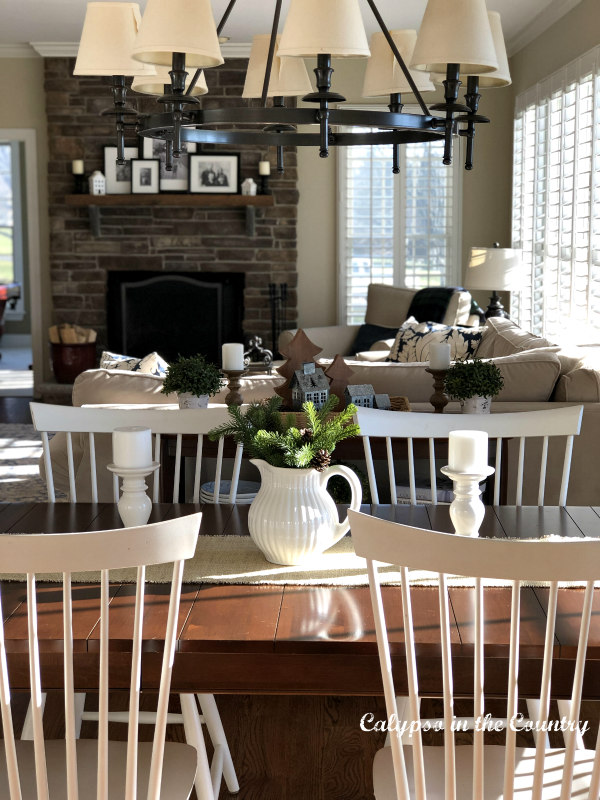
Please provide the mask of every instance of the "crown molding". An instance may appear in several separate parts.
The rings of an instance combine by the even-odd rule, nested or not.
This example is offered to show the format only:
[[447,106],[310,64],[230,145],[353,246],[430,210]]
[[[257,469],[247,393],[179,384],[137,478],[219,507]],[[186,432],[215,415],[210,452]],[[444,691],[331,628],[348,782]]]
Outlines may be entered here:
[[[31,42],[30,45],[23,45],[31,50],[33,47],[33,57],[36,53],[41,57],[77,57],[78,43],[60,42]],[[238,43],[226,42],[221,45],[221,50],[224,58],[249,58],[251,46],[251,43]]]
[[579,4],[582,0],[554,0],[515,36],[511,37],[507,42],[507,54],[512,57],[535,39]]
[[30,44],[22,43],[16,44],[0,44],[0,58],[37,58],[40,56]]

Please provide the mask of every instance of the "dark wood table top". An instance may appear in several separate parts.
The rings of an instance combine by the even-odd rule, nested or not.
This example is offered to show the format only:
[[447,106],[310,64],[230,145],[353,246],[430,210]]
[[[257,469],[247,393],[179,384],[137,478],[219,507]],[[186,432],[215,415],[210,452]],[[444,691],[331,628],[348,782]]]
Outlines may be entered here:
[[[222,693],[381,695],[382,689],[368,587],[352,587],[203,584],[183,586],[172,690]],[[545,508],[487,507],[480,535],[532,537],[549,534],[583,537],[599,535],[600,509],[591,507]],[[113,504],[0,503],[0,532],[32,533],[95,530],[121,526]],[[76,687],[88,691],[95,689],[98,660],[98,629],[99,587],[93,583],[74,585],[74,611]],[[510,610],[510,588],[485,588],[486,635],[486,689],[492,694],[504,695],[507,679]],[[548,589],[524,587],[521,600],[521,696],[535,696],[541,675]],[[441,672],[437,588],[418,587],[412,596],[417,618],[416,637],[423,694],[441,693]],[[560,589],[556,627],[553,695],[568,696],[571,685],[578,632],[574,614],[582,608],[583,589]],[[27,665],[26,591],[23,583],[1,582],[2,608],[10,670],[18,688],[28,688]],[[62,686],[62,636],[61,595],[57,584],[38,583],[38,601],[44,610],[39,622],[44,686]],[[111,686],[127,687],[135,589],[131,584],[111,584]],[[472,693],[473,589],[449,588],[454,623],[452,637],[456,693]],[[155,689],[160,671],[162,643],[156,631],[163,625],[168,599],[167,586],[147,583],[148,612],[144,624],[143,687]],[[452,531],[447,506],[398,506],[364,507],[373,514],[422,527]],[[205,506],[200,535],[247,535],[248,506]],[[600,700],[600,591],[594,602],[583,697]],[[403,632],[399,586],[383,588],[398,675],[397,689],[403,691]],[[199,506],[160,504],[153,507],[151,522],[198,510]]]

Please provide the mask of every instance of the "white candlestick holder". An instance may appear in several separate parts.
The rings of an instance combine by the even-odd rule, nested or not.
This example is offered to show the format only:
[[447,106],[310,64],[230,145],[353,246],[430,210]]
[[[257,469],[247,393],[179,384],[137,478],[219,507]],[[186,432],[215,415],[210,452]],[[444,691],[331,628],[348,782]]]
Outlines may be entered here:
[[441,468],[441,472],[453,481],[454,499],[450,505],[450,515],[456,534],[473,537],[479,536],[479,529],[484,517],[485,511],[481,496],[480,482],[494,473],[495,469],[489,466],[480,472],[474,473],[463,473],[452,470],[447,466]]
[[122,495],[117,504],[120,517],[125,527],[132,527],[144,525],[148,522],[151,513],[152,503],[146,492],[147,488],[144,478],[158,470],[159,462],[153,462],[145,467],[135,467],[127,468],[112,464],[107,465],[108,470],[122,478]]

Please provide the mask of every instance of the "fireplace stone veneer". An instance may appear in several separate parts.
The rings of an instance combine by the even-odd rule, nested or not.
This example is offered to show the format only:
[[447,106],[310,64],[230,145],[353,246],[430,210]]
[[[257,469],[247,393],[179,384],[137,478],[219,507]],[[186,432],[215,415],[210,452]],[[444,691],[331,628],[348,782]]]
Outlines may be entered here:
[[[200,279],[214,273],[243,273],[245,280],[242,327],[245,335],[260,335],[265,345],[271,347],[271,315],[269,303],[269,284],[288,284],[287,325],[295,328],[297,316],[296,228],[298,199],[295,150],[285,149],[285,175],[272,174],[273,206],[256,209],[256,237],[246,236],[245,209],[166,206],[138,206],[133,195],[130,206],[102,209],[102,237],[95,238],[89,230],[88,209],[66,206],[65,196],[73,192],[72,159],[84,159],[86,175],[97,169],[104,171],[103,146],[114,144],[115,134],[110,118],[99,117],[99,112],[111,104],[109,79],[72,76],[73,58],[45,58],[45,81],[49,153],[49,197],[52,322],[67,322],[97,329],[99,347],[107,346],[107,284],[110,271],[188,273]],[[205,71],[210,93],[202,101],[206,106],[240,102],[247,60],[228,60],[223,66]],[[265,154],[250,146],[240,148],[241,179],[257,176],[258,164]],[[129,97],[141,113],[156,107],[152,99],[131,93]],[[175,311],[174,322],[184,328],[187,321]],[[130,355],[144,356],[148,348]],[[134,137],[126,145],[137,144]]]

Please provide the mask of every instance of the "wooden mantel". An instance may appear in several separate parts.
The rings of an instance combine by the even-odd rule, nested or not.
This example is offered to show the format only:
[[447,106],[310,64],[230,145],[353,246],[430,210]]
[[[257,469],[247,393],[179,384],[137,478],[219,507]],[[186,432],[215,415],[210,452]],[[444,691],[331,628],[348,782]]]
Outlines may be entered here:
[[246,208],[246,231],[248,236],[255,236],[255,208],[272,206],[274,202],[272,195],[266,195],[200,194],[158,193],[160,194],[133,194],[99,195],[79,194],[65,195],[65,205],[77,207],[87,207],[89,211],[91,230],[94,236],[100,236],[100,209],[104,207],[144,206],[169,207]]

